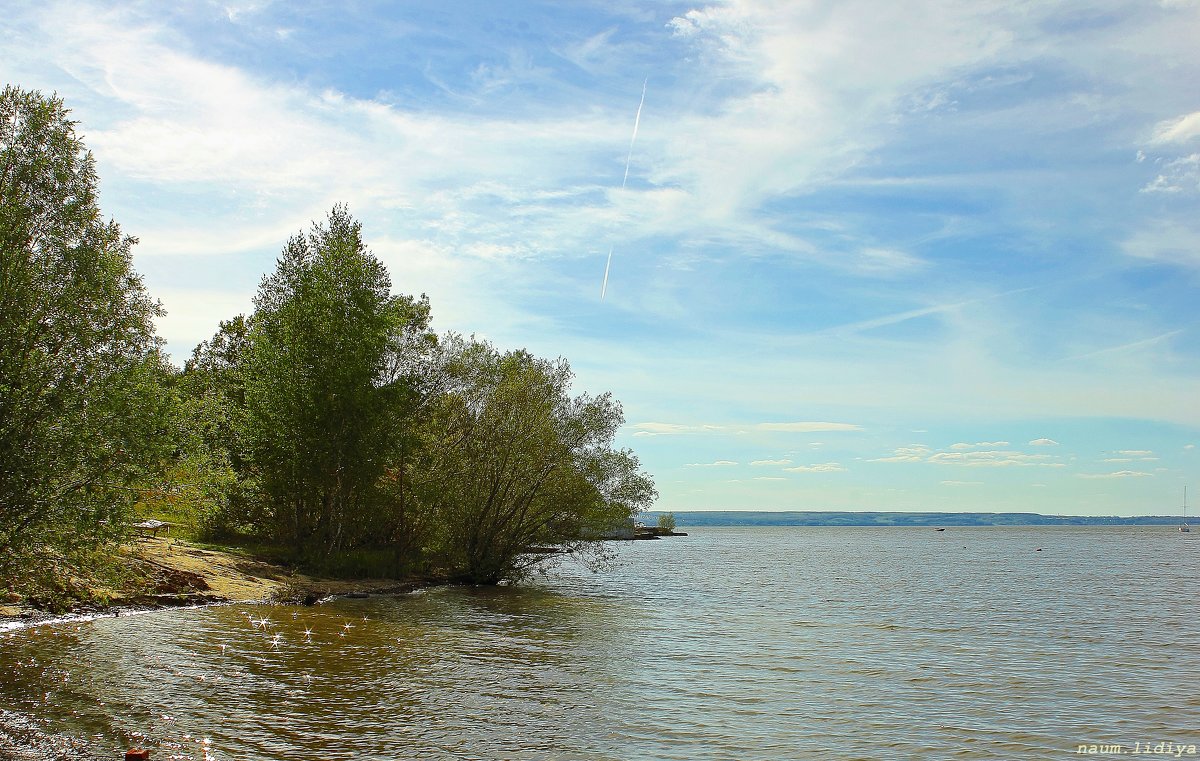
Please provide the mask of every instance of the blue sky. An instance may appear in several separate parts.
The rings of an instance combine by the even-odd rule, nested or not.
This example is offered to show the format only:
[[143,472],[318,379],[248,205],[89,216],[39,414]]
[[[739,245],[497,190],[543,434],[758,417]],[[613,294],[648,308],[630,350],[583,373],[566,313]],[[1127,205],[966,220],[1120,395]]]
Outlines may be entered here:
[[[400,292],[429,294],[436,326],[571,360],[580,391],[612,391],[626,407],[619,443],[635,449],[660,486],[660,509],[986,510],[1129,515],[1178,512],[1184,484],[1200,484],[1200,55],[1198,2],[659,2],[239,2],[16,3],[0,19],[0,72],[4,81],[64,96],[99,163],[104,210],[140,239],[134,263],[169,313],[159,328],[177,362],[227,318],[250,309],[252,295],[288,237],[346,201]],[[604,300],[600,291],[610,249],[613,261]]]

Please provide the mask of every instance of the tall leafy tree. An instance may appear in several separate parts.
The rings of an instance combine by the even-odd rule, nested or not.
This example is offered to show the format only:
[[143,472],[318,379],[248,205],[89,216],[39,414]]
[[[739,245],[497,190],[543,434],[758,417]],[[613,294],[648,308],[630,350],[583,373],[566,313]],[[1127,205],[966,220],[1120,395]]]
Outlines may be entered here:
[[552,549],[594,557],[601,537],[608,531],[623,524],[657,497],[652,483],[630,451],[612,449],[613,437],[623,421],[621,406],[609,394],[571,396],[572,373],[566,360],[542,360],[522,350],[501,353],[488,344],[451,338],[444,343],[455,384],[438,402],[432,422],[443,438],[428,449],[419,492],[437,520],[440,551],[464,579],[487,585],[520,575],[541,557],[530,549]]
[[103,220],[98,204],[95,162],[81,140],[61,99],[7,86],[0,95],[0,561],[10,571],[31,553],[70,551],[119,530],[135,495],[131,485],[158,460],[163,408],[161,388],[166,369],[152,320],[163,311],[147,294],[130,261],[134,238],[125,235],[116,222]]
[[413,359],[430,343],[428,300],[391,294],[390,278],[383,264],[369,253],[362,240],[361,227],[344,206],[336,206],[324,224],[315,224],[308,235],[297,235],[287,242],[273,273],[262,279],[243,363],[249,449],[273,518],[275,535],[301,552],[316,550],[326,554],[366,541],[369,527],[376,523],[377,489],[404,427],[399,424],[416,395],[420,364]]
[[248,472],[245,436],[245,393],[242,378],[241,357],[248,344],[249,320],[243,315],[222,322],[216,334],[196,347],[181,373],[173,375],[167,388],[171,403],[168,434],[173,450],[160,477],[148,481],[138,508],[148,514],[167,514],[182,518],[202,535],[215,538],[227,535],[254,523],[254,510],[258,505],[246,496],[253,491],[254,481]]
[[249,454],[246,438],[246,394],[243,362],[249,347],[250,319],[241,314],[232,319],[221,321],[218,330],[212,338],[199,344],[177,378],[177,424],[191,429],[177,444],[182,452],[187,453],[186,444],[190,442],[216,459],[225,461],[236,470],[245,472]]

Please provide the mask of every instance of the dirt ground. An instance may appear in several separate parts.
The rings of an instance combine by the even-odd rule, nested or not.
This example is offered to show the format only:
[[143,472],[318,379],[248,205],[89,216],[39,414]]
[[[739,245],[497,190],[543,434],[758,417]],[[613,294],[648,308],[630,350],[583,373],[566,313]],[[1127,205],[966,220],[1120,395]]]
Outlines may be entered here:
[[[349,580],[316,578],[294,572],[283,566],[230,553],[196,546],[182,540],[168,537],[139,537],[123,549],[130,566],[141,577],[141,581],[128,590],[110,590],[110,608],[155,608],[194,604],[229,602],[284,602],[312,604],[326,597],[337,595],[404,592],[431,583],[427,580],[367,579]],[[45,615],[18,601],[0,601],[0,619],[18,619],[41,618]]]
[[[282,567],[213,550],[199,548],[177,539],[144,537],[137,540],[133,546],[133,554],[155,567],[166,571],[162,593],[195,591],[208,593],[216,597],[231,601],[272,600],[288,581],[287,571]],[[170,588],[177,585],[177,590]]]
[[421,582],[390,579],[366,579],[352,580],[317,578],[295,572],[280,565],[215,550],[197,547],[181,540],[166,538],[140,538],[135,545],[136,554],[144,561],[168,571],[168,575],[178,574],[183,585],[194,584],[194,591],[203,592],[222,601],[240,602],[253,601],[300,601],[304,599],[358,593],[381,593],[407,590],[419,586]]

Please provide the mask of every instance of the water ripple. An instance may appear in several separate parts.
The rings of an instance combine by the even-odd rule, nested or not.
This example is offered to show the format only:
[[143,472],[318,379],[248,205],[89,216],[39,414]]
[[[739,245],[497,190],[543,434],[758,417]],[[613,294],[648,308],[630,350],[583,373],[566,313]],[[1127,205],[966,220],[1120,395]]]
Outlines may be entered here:
[[597,576],[570,565],[535,587],[479,590],[447,587],[394,598],[344,600],[313,608],[232,606],[63,623],[0,633],[0,727],[70,739],[67,758],[110,757],[139,742],[162,749],[161,757],[228,759],[339,758],[665,760],[828,758],[1037,758],[1073,753],[1079,743],[1200,742],[1190,719],[1200,702],[1186,654],[1195,614],[1186,591],[1200,568],[1200,549],[1159,528],[1121,528],[955,529],[937,534],[915,529],[703,529],[686,539],[626,545],[613,572]]

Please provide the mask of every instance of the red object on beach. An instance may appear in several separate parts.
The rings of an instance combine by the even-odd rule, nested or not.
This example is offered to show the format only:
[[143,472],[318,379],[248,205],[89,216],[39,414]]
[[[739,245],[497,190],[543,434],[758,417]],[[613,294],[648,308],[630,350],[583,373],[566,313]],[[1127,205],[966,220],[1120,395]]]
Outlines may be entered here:
[[149,750],[143,749],[129,749],[125,755],[125,761],[149,761],[150,755]]

